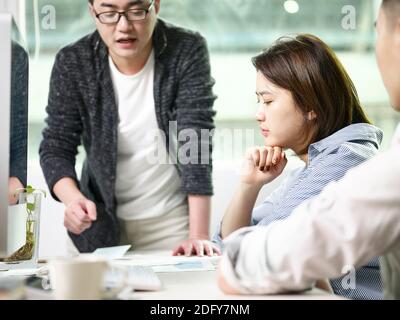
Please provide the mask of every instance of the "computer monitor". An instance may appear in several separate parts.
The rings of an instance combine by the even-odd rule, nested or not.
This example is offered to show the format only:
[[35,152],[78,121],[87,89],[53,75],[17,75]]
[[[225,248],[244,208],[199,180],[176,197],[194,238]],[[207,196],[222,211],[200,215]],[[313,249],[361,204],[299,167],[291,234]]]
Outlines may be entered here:
[[28,66],[29,62],[28,55],[20,33],[16,25],[13,20],[12,15],[8,13],[0,13],[0,106],[1,110],[0,123],[0,258],[9,255],[7,242],[9,237],[8,222],[8,210],[12,202],[9,202],[9,195],[11,191],[9,187],[9,181],[13,178],[17,178],[25,187],[27,176],[27,144],[28,128],[27,124],[28,120]]

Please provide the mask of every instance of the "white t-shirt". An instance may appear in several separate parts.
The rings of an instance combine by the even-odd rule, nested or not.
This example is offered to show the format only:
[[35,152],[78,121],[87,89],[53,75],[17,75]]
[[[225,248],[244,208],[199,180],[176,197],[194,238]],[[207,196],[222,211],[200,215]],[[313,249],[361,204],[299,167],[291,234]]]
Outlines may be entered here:
[[[152,52],[144,68],[138,73],[132,76],[124,75],[119,71],[109,56],[109,62],[119,116],[118,135],[118,150],[116,184],[117,216],[124,220],[134,220],[159,217],[175,208],[186,204],[186,197],[181,188],[181,179],[174,165],[149,161],[157,151],[158,144],[154,136],[158,129],[153,91],[154,69],[154,52]],[[165,144],[161,146],[166,149]]]

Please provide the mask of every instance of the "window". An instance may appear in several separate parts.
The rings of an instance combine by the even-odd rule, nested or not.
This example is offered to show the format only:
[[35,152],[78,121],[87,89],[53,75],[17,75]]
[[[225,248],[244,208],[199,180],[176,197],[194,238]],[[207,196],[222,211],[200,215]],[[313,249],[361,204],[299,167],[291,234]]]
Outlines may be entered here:
[[[370,0],[332,0],[328,1],[310,0],[287,1],[277,0],[161,0],[161,8],[160,17],[173,23],[199,31],[207,39],[211,55],[212,73],[216,81],[215,92],[218,96],[215,106],[217,113],[216,124],[218,128],[257,128],[254,118],[256,108],[255,85],[255,71],[251,63],[250,58],[269,45],[280,36],[297,32],[306,32],[316,34],[334,48],[355,83],[363,105],[375,124],[386,132],[383,147],[387,148],[396,123],[400,122],[400,117],[390,109],[386,92],[384,88],[376,65],[373,47],[375,39],[374,23],[378,1]],[[95,27],[87,8],[87,1],[83,0],[63,1],[59,0],[39,0],[26,2],[26,24],[28,28],[27,38],[31,53],[37,57],[31,61],[30,148],[30,159],[38,159],[37,152],[44,120],[50,74],[56,52],[63,46],[77,40],[84,35],[93,31]],[[355,16],[355,29],[346,29],[346,17],[354,10]],[[48,20],[53,9],[55,16],[55,29]],[[255,143],[262,144],[262,136],[255,130]],[[241,158],[245,147],[233,152],[234,157]],[[220,146],[217,141],[215,157],[221,157]],[[244,144],[252,144],[251,140]]]

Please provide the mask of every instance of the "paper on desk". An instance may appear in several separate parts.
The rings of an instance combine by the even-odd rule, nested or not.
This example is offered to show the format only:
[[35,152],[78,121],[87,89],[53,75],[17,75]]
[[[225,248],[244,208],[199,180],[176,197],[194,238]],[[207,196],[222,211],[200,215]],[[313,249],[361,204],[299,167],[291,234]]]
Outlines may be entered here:
[[154,272],[158,273],[167,272],[179,272],[200,271],[214,271],[216,267],[211,261],[202,261],[198,261],[184,262],[180,262],[175,264],[169,265],[165,265],[151,266]]
[[118,260],[114,260],[113,263],[118,265],[145,266],[151,267],[155,272],[168,272],[191,271],[201,271],[214,270],[221,256],[214,256],[210,257],[206,256],[201,257],[195,256],[188,257],[184,256],[158,255],[149,255],[133,254]]
[[128,254],[121,258],[116,261],[119,263],[125,263],[133,265],[153,266],[154,265],[169,265],[176,264],[182,262],[208,261],[214,263],[212,264],[217,264],[220,259],[220,256],[201,256],[203,257],[195,256],[189,256],[191,257],[183,256],[173,256],[169,253],[165,254],[166,253],[156,254],[138,254],[132,253],[134,254]]
[[122,246],[118,246],[101,248],[96,249],[93,253],[93,254],[102,256],[107,258],[108,259],[118,259],[122,258],[129,249],[130,249],[131,245],[126,245]]

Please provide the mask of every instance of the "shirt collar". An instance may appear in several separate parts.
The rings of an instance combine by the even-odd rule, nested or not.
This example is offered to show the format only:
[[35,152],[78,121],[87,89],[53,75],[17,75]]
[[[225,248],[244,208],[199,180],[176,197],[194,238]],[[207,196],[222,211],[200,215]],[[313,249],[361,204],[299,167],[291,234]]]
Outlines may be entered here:
[[383,137],[383,132],[378,128],[372,125],[364,123],[360,123],[358,124],[353,124],[343,128],[342,129],[323,139],[310,145],[308,149],[309,161],[322,152],[329,152],[337,148],[341,145],[346,142],[352,141],[359,140],[369,141],[375,144],[377,148],[378,148],[382,141]]

